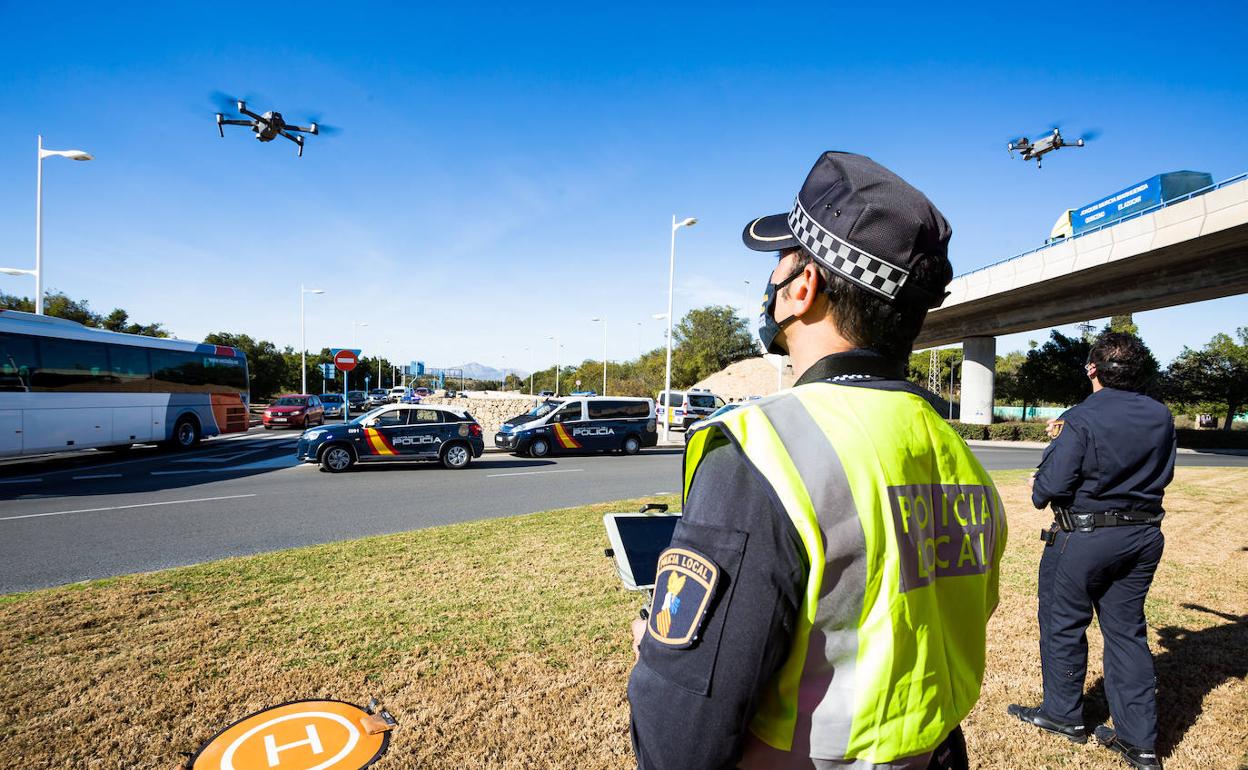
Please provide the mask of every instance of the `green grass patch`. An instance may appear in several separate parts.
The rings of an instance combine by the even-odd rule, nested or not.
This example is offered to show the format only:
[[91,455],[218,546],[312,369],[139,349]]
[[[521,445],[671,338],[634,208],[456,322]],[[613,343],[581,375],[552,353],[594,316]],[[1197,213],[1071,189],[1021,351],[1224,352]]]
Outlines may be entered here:
[[[0,767],[110,766],[168,768],[231,720],[266,705],[305,697],[337,697],[361,703],[378,694],[402,723],[384,767],[548,767],[617,768],[631,765],[624,687],[632,660],[627,629],[641,598],[622,589],[604,550],[603,513],[638,509],[636,499],[270,553],[0,597]],[[1170,767],[1217,767],[1207,758],[1241,756],[1248,687],[1232,664],[1244,656],[1246,620],[1234,621],[1248,592],[1244,550],[1224,533],[1238,531],[1238,492],[1248,481],[1248,469],[1184,468],[1167,494],[1167,549],[1147,606],[1160,677],[1192,669],[1182,690],[1164,689],[1162,734]],[[1002,603],[990,629],[989,667],[980,704],[965,723],[976,765],[991,767],[1044,766],[1117,767],[1105,752],[1044,742],[1002,718],[1006,703],[1034,701],[1039,688],[1035,633],[1036,566],[1043,547],[1036,534],[1049,515],[1031,508],[1024,470],[992,473],[1006,506],[1011,531],[1001,575]],[[1099,676],[1099,636],[1093,628],[1089,687]],[[657,499],[677,507],[676,496]]]

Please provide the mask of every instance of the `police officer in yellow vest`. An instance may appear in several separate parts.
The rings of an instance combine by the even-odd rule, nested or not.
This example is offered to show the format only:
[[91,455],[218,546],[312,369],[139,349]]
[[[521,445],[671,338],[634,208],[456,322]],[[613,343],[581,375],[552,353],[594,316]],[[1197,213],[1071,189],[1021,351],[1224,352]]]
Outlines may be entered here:
[[952,274],[947,254],[950,226],[924,195],[884,167],[860,155],[828,151],[812,168],[790,212],[753,220],[742,235],[748,248],[779,253],[759,318],[761,340],[771,353],[787,353],[800,377],[794,388],[728,413],[688,436],[684,470],[684,515],[659,563],[653,612],[633,627],[639,658],[628,683],[634,749],[640,768],[895,768],[966,767],[966,751],[959,724],[978,699],[985,661],[985,626],[998,600],[998,572],[1007,526],[999,496],[985,470],[929,402],[931,395],[905,381],[907,358],[928,310],[940,304]]

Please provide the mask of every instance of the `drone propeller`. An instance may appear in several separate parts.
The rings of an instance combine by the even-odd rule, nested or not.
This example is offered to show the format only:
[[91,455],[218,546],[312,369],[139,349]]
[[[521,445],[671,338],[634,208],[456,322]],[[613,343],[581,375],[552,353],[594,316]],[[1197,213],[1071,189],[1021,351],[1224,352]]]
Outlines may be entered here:
[[316,127],[315,135],[324,136],[332,136],[342,133],[342,128],[338,126],[323,123],[320,114],[315,114],[308,119],[309,124]]
[[1079,138],[1080,140],[1087,141],[1093,141],[1101,136],[1102,132],[1099,128],[1095,128],[1085,131]]
[[220,91],[214,91],[209,94],[209,98],[220,113],[232,113],[237,112],[237,105],[238,99],[230,95]]
[[221,91],[215,90],[209,93],[209,98],[217,108],[217,111],[225,113],[234,113],[238,112],[238,102],[242,101],[250,104],[254,102],[257,106],[264,102],[264,98],[256,94],[252,93],[239,96],[228,94]]

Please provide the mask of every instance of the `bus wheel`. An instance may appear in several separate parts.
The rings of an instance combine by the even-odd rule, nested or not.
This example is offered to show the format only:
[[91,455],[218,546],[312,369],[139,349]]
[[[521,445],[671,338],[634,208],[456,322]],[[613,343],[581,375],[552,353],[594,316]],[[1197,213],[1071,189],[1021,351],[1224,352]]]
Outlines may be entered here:
[[531,442],[528,453],[531,457],[540,458],[549,455],[549,444],[544,438],[536,438]]
[[175,423],[171,445],[174,449],[183,450],[191,449],[196,446],[202,438],[197,420],[189,416],[184,416]]
[[355,459],[352,453],[347,447],[340,445],[332,445],[321,454],[320,463],[321,470],[333,473],[339,473],[347,470],[354,464]]
[[631,436],[626,437],[621,447],[624,454],[629,455],[635,455],[641,450],[641,443],[637,437],[629,435]]
[[448,469],[461,469],[467,466],[471,460],[471,454],[468,448],[464,444],[457,443],[451,445],[443,450],[440,460],[443,466]]

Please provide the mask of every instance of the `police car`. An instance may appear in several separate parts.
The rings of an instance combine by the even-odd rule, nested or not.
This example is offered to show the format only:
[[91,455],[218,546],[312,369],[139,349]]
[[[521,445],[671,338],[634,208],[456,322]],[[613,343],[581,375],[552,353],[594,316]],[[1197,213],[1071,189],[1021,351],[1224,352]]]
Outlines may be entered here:
[[303,462],[319,463],[321,470],[335,473],[348,470],[358,462],[437,461],[448,469],[462,469],[484,452],[484,443],[481,426],[466,410],[454,407],[392,404],[369,411],[343,424],[319,427],[302,433],[297,448],[297,458]]
[[561,454],[608,451],[634,455],[643,448],[657,445],[657,435],[653,400],[646,398],[614,397],[579,397],[557,400],[544,400],[526,413],[507,420],[495,436],[495,446],[523,456],[542,457],[552,454]]
[[709,416],[725,404],[723,399],[707,390],[697,388],[684,391],[659,392],[656,409],[657,419],[661,425],[664,421],[664,413],[669,399],[672,407],[670,422],[671,427],[684,429],[692,424]]

